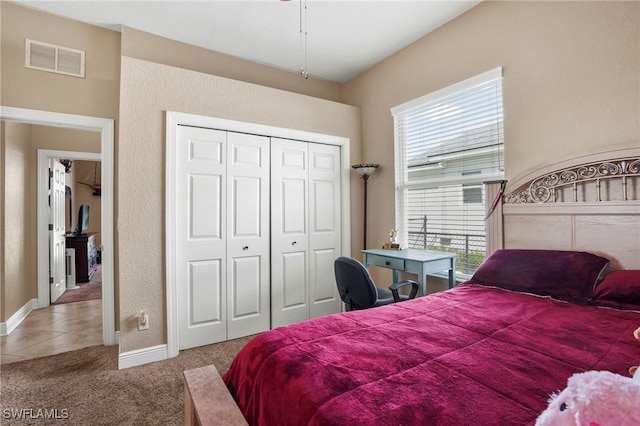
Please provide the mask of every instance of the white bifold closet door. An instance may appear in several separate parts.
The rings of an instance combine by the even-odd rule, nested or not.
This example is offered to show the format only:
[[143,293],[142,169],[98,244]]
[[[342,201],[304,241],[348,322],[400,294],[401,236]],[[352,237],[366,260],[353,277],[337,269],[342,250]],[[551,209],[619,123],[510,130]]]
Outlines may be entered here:
[[177,177],[176,181],[177,195],[176,269],[178,292],[177,301],[179,348],[183,349],[217,342],[265,331],[270,327],[269,302],[269,138],[259,136],[178,125],[176,155]]
[[228,190],[227,194],[228,204],[227,266],[228,284],[227,302],[228,314],[227,339],[233,339],[268,330],[270,326],[270,249],[269,150],[269,138],[262,136],[228,132],[227,167]]
[[340,149],[336,146],[271,138],[271,277],[271,324],[272,328],[339,311],[341,307],[334,276],[333,262],[341,253],[340,164]]

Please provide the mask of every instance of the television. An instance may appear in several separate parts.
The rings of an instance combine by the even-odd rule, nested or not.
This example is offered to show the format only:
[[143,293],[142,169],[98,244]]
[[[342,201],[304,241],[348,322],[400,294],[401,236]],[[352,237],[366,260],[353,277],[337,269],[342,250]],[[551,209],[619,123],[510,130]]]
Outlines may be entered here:
[[76,235],[86,234],[89,226],[89,206],[83,203],[79,208],[78,213],[78,217],[77,226],[75,232]]

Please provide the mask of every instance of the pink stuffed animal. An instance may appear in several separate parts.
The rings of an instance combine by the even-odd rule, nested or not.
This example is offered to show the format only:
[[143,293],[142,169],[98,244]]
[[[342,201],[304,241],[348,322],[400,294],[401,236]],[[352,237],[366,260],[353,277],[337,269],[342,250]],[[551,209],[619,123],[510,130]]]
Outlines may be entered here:
[[[632,366],[629,370],[630,373],[639,384],[640,382],[640,368],[637,366]],[[639,328],[634,331],[634,337],[638,340],[640,341],[640,328]]]
[[538,417],[535,426],[635,426],[640,425],[640,383],[631,378],[605,371],[590,371],[575,374],[568,379],[568,385],[562,392],[551,396],[548,408]]
[[[575,374],[569,378],[567,387],[561,392],[551,396],[548,408],[538,417],[535,426],[640,426],[640,367],[630,367],[631,378],[605,371],[591,371]],[[640,341],[640,327],[634,331],[634,337]]]

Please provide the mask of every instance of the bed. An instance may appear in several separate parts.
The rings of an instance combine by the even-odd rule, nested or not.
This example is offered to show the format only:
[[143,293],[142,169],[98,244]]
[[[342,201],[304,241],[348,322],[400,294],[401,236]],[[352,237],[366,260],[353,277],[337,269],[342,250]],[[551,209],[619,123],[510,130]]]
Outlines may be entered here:
[[[213,366],[185,373],[185,423],[190,424],[218,424],[223,415],[225,424],[280,425],[345,425],[372,424],[399,425],[532,424],[547,405],[548,395],[565,387],[567,378],[578,371],[606,370],[625,375],[640,358],[640,346],[632,334],[640,324],[640,204],[638,195],[640,158],[637,146],[578,157],[557,167],[550,165],[518,180],[507,192],[500,210],[501,242],[470,280],[449,290],[405,302],[364,311],[346,312],[271,330],[250,340],[221,379]],[[598,194],[589,197],[592,186]]]

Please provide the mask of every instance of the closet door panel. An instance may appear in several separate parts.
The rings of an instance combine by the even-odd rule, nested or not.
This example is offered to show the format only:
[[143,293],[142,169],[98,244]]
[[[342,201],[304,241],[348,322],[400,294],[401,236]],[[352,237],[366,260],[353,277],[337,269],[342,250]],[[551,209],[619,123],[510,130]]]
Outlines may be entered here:
[[215,176],[198,174],[191,174],[189,178],[188,202],[191,207],[188,213],[188,220],[189,236],[192,242],[199,240],[205,241],[209,239],[222,239],[222,225],[221,221],[223,214],[222,207],[222,175]]
[[317,234],[328,233],[330,234],[336,232],[336,227],[334,209],[337,208],[336,204],[336,193],[335,182],[331,180],[319,180],[312,181],[313,187],[311,191],[313,198],[312,206],[315,210],[311,227],[312,231]]
[[305,213],[307,209],[306,204],[307,179],[303,178],[293,179],[284,177],[281,181],[280,195],[281,194],[280,212],[280,228],[283,235],[289,235],[293,236],[302,235],[306,235],[307,218]]
[[271,300],[272,328],[304,320],[309,318],[308,222],[308,144],[294,141],[271,138],[271,202],[272,206],[271,267]]
[[[313,258],[312,263],[314,265],[313,274],[311,281],[314,285],[313,290],[313,296],[314,304],[311,306],[319,310],[319,307],[326,303],[334,302],[336,297],[336,285],[334,277],[334,261],[338,257],[334,248],[314,250],[312,254]],[[337,310],[314,315],[317,316],[340,311],[340,305],[338,304]]]
[[226,340],[227,275],[225,254],[226,250],[226,229],[223,225],[226,221],[226,170],[225,160],[226,132],[183,126],[177,127],[176,165],[177,169],[176,192],[176,255],[178,334],[179,348],[184,349]]
[[269,138],[261,136],[229,132],[227,143],[228,221],[227,250],[228,288],[227,310],[228,314],[228,340],[268,330],[270,326],[270,225],[270,213]]
[[253,322],[262,323],[260,316],[265,316],[264,307],[260,304],[264,301],[261,292],[261,288],[264,284],[261,272],[261,261],[260,256],[253,256],[251,257],[237,257],[233,259],[232,266],[229,270],[229,292],[231,305],[228,310],[231,316],[230,319],[229,339],[240,337],[251,334],[268,329],[268,322],[265,329],[263,330],[264,324],[260,327]]
[[298,284],[306,280],[307,268],[306,253],[304,250],[299,252],[294,252],[284,253],[281,258],[283,263],[281,267],[283,272],[282,281],[282,286],[281,303],[284,310],[290,310],[298,308],[303,308],[306,304],[307,298],[306,289]]
[[231,283],[232,292],[239,296],[233,298],[235,304],[233,311],[235,320],[247,316],[254,316],[260,313],[261,309],[260,304],[261,269],[261,264],[259,255],[250,257],[236,258],[233,263],[233,267],[229,274],[232,276]]
[[214,260],[194,261],[189,263],[189,275],[188,279],[190,296],[188,311],[190,315],[189,321],[192,325],[209,324],[217,322],[222,323],[224,322],[222,301],[221,296],[224,284],[221,279],[222,265],[219,259]]
[[262,201],[261,191],[263,180],[259,177],[240,177],[234,176],[231,183],[233,198],[233,205],[232,209],[233,213],[232,234],[233,238],[259,238],[261,231],[261,221],[262,217],[260,208]]
[[333,261],[341,255],[341,229],[340,148],[336,146],[310,143],[309,148],[310,165],[309,170],[309,216],[310,230],[309,234],[310,270],[310,318],[341,311],[341,302],[335,281]]

